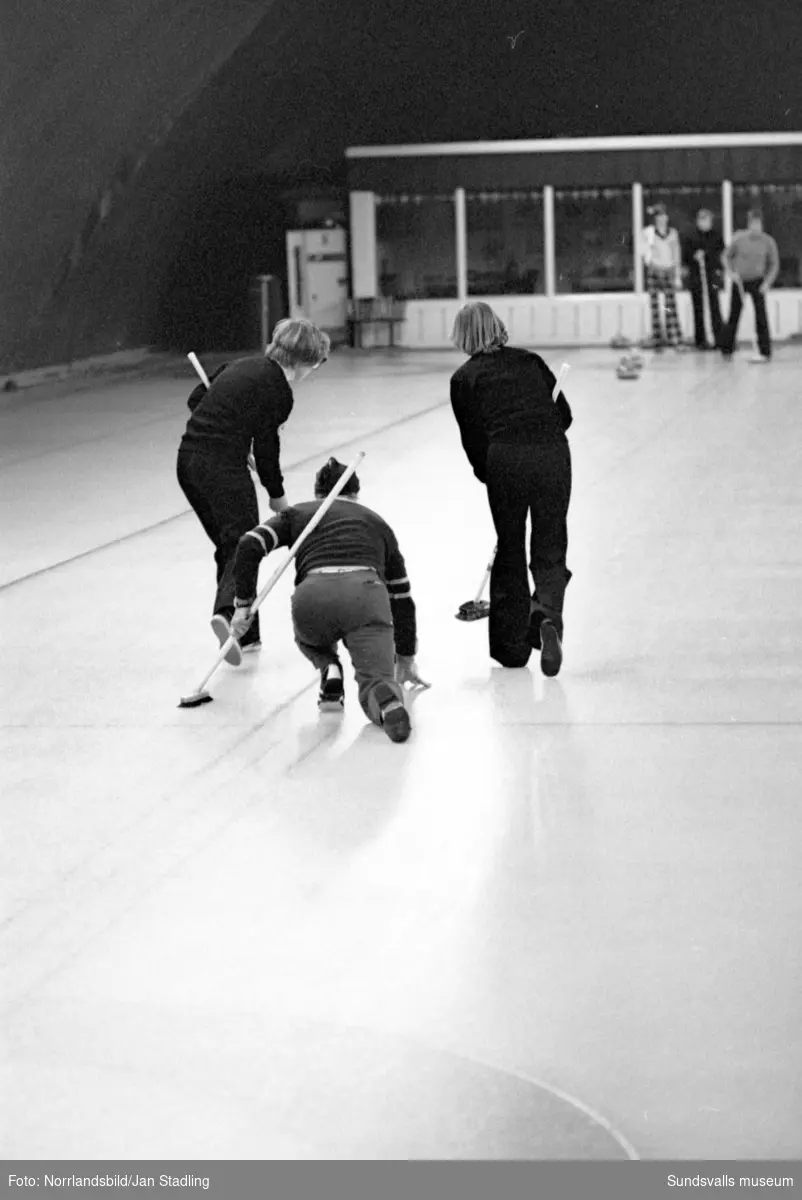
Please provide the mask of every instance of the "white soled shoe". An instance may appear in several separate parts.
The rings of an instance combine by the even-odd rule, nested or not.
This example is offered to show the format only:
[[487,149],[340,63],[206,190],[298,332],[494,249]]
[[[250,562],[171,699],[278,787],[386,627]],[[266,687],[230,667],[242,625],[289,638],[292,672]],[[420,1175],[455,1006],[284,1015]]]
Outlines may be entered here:
[[320,711],[342,711],[344,706],[344,685],[342,668],[340,662],[330,664],[321,671],[321,679],[318,703]]
[[[231,636],[231,629],[230,622],[221,614],[215,614],[211,620],[211,627],[218,639],[221,649]],[[239,666],[242,661],[242,649],[235,639],[229,648],[224,661],[233,666]]]

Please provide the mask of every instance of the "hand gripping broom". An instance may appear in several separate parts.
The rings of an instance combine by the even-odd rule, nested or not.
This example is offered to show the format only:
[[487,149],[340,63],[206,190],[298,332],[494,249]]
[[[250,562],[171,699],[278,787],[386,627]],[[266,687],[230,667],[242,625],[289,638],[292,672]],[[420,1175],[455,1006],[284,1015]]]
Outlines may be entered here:
[[[496,546],[486,567],[479,590],[473,600],[463,603],[455,615],[456,619],[466,622],[480,620],[489,616],[490,607],[489,602],[483,600],[482,597],[489,580],[497,550]],[[570,368],[568,364],[563,363],[558,374],[552,394],[552,400],[555,401],[561,390],[563,381]]]
[[[249,611],[249,616],[253,616],[295,557],[302,544],[319,523],[365,457],[365,452],[360,452],[341,477],[332,491],[328,495],[289,551],[287,558],[276,570],[258,594]],[[223,662],[236,639],[232,636],[223,645],[212,667],[194,692],[181,698],[179,708],[192,708],[209,702],[213,699],[206,690],[209,681],[218,668]]]

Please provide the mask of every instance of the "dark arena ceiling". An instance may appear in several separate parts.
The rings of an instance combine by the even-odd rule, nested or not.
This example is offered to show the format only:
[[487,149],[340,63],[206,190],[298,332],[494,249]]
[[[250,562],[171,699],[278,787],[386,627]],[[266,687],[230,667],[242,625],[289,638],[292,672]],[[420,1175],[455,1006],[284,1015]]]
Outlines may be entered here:
[[798,129],[802,99],[798,55],[802,8],[783,0],[736,0],[701,13],[697,0],[676,0],[669,10],[649,10],[649,37],[633,39],[633,21],[645,12],[639,0],[606,0],[603,27],[583,0],[386,0],[2,0],[0,23],[0,373],[147,345],[208,349],[216,336],[235,349],[238,325],[224,320],[246,293],[248,273],[282,271],[286,215],[281,195],[293,184],[345,185],[346,145],[622,134]]

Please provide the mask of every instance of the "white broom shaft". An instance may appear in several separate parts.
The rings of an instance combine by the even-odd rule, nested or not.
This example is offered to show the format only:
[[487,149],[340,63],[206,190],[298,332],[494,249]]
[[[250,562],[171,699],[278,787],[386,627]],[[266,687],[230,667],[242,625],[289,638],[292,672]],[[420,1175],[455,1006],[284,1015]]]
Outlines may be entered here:
[[365,457],[365,452],[360,452],[325,499],[318,510],[290,549],[287,559],[278,567],[269,580],[259,592],[251,607],[249,615],[253,615],[293,560],[302,544],[317,526],[333,502],[342,491]]
[[201,380],[207,389],[208,390],[210,386],[210,381],[196,354],[194,352],[190,352],[187,356]]
[[[210,387],[210,381],[196,354],[191,351],[187,356],[208,391]],[[254,457],[251,452],[248,456],[248,466],[255,474],[257,469]]]
[[[706,266],[705,258],[703,254],[699,261],[701,283],[702,287],[703,315],[705,342],[707,341],[707,330],[708,318],[712,330],[712,314],[709,309],[709,301]],[[715,331],[713,331],[714,336],[715,341]]]
[[[488,582],[496,554],[497,546],[493,552],[489,561],[482,579],[480,587],[474,599],[474,604],[479,604]],[[552,401],[556,400],[562,388],[562,383],[570,368],[569,364],[563,363],[560,368],[552,394]]]
[[480,587],[474,599],[474,604],[479,604],[490,577],[491,572],[496,553],[496,549],[495,547],[493,553],[483,575]]
[[555,402],[562,388],[562,383],[570,368],[569,364],[563,363],[557,376],[554,388],[552,394],[552,400]]
[[[248,614],[254,614],[278,580],[294,559],[300,547],[328,510],[365,457],[365,452],[360,452],[357,457],[350,465],[289,551],[287,559],[274,573],[258,594]],[[196,690],[195,694],[202,692],[222,662],[236,639],[232,635],[223,645],[213,666]]]

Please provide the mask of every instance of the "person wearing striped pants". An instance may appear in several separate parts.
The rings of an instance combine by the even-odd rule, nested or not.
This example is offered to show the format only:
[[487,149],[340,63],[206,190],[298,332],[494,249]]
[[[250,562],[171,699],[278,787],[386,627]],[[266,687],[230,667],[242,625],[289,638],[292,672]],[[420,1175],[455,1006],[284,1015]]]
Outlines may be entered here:
[[[679,235],[676,229],[670,226],[667,211],[664,205],[658,204],[649,210],[654,222],[643,230],[641,250],[646,272],[646,283],[650,301],[653,348],[660,352],[666,344],[677,350],[681,349],[682,336],[677,312],[676,291],[681,285],[681,251]],[[664,298],[665,314],[665,334],[661,317],[660,300],[661,292]]]

